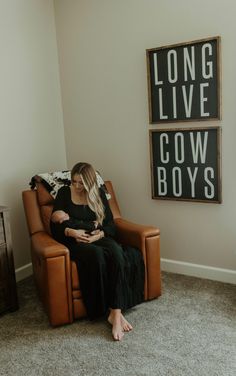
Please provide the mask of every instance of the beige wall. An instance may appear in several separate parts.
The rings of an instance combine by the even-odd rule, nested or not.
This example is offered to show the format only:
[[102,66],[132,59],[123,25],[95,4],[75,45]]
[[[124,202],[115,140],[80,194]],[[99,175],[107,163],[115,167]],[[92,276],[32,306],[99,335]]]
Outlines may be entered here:
[[[190,0],[99,0],[54,0],[55,8],[64,116],[65,135],[68,165],[72,166],[75,162],[83,160],[92,162],[102,173],[105,179],[113,179],[123,214],[131,220],[152,224],[161,227],[161,246],[162,258],[177,261],[225,269],[235,269],[236,261],[236,242],[235,229],[236,207],[235,201],[236,171],[235,167],[236,155],[235,141],[236,137],[236,108],[235,104],[236,92],[236,45],[235,41],[236,29],[235,19],[236,7],[234,0],[200,0],[196,1]],[[211,123],[211,125],[221,125],[223,129],[223,179],[223,201],[222,205],[214,204],[151,200],[148,130],[152,127],[148,123],[148,110],[145,49],[209,37],[222,36],[223,88],[223,120]],[[197,126],[194,122],[182,126]]]
[[59,169],[66,167],[66,161],[59,78],[53,3],[49,0],[0,0],[0,44],[1,48],[0,69],[0,180],[0,205],[11,206],[11,222],[15,263],[16,269],[24,268],[30,262],[29,243],[21,197],[21,191],[27,187],[30,179],[35,173]]

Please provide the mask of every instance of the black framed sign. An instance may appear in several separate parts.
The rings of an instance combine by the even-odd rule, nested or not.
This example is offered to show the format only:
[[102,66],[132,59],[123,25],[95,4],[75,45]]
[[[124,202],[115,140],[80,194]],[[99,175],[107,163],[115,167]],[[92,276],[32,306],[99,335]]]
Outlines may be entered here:
[[190,42],[150,49],[146,50],[149,105],[149,123],[155,123],[201,120],[214,120],[221,118],[220,79],[220,37],[214,37]]
[[151,165],[152,187],[152,199],[162,199],[221,203],[221,127],[205,127],[203,128],[164,129],[150,130],[150,143]]

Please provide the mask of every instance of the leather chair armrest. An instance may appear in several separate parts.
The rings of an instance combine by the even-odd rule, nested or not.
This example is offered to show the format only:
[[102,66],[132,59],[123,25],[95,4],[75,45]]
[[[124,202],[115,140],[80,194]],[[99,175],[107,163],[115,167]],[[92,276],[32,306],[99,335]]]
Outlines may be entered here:
[[134,223],[133,223],[122,218],[116,218],[115,221],[117,231],[118,239],[119,239],[121,243],[127,244],[134,247],[141,248],[144,240],[148,237],[153,237],[161,235],[159,229],[151,226],[147,226]]
[[115,221],[117,231],[118,239],[122,244],[126,244],[138,248],[142,253],[143,257],[146,271],[145,276],[144,295],[144,299],[147,300],[155,298],[161,295],[161,281],[160,258],[160,233],[159,229],[151,226],[145,226],[133,223],[125,220],[121,218],[116,218]]
[[65,256],[69,254],[69,250],[63,245],[55,240],[47,233],[43,231],[35,233],[31,237],[32,247],[34,251],[35,254],[42,259],[60,256]]
[[51,325],[54,326],[62,325],[73,321],[73,309],[71,283],[71,265],[69,251],[66,247],[55,240],[47,233],[44,230],[31,235],[31,246],[32,262],[35,280],[37,287],[45,309],[48,315]]

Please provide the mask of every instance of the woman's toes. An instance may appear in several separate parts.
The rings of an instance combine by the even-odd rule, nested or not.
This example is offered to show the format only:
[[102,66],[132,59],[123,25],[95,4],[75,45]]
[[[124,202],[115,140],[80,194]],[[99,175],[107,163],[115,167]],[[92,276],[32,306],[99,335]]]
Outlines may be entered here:
[[112,331],[112,332],[114,340],[119,341],[123,338],[124,334],[123,331],[117,331],[116,330]]
[[121,315],[121,324],[123,328],[123,330],[127,332],[127,331],[131,331],[133,328],[131,324],[125,319],[123,315]]

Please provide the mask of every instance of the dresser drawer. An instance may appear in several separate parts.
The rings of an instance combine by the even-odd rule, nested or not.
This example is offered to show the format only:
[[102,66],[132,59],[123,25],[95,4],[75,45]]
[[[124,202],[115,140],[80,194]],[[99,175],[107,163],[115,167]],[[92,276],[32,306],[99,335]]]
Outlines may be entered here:
[[1,281],[6,278],[7,275],[9,275],[9,269],[7,253],[7,246],[4,244],[0,245],[0,281]]
[[11,234],[9,213],[9,209],[4,206],[0,206],[0,314],[10,311],[16,310],[18,307],[17,292],[15,276],[14,262],[13,255]]
[[0,313],[3,313],[4,312],[6,308],[5,309],[6,305],[5,300],[5,295],[4,291],[0,286]]
[[7,287],[6,285],[3,285],[3,283],[0,283],[0,313],[3,313],[9,306],[8,296]]
[[2,214],[0,214],[0,247],[2,243],[3,244],[4,244],[6,240],[5,237],[4,226]]
[[15,286],[15,280],[14,276],[8,276],[8,278],[4,280],[0,281],[0,314],[4,313],[7,311],[13,311],[17,309],[18,307],[17,298],[17,294]]

